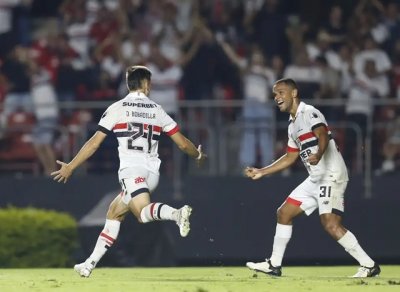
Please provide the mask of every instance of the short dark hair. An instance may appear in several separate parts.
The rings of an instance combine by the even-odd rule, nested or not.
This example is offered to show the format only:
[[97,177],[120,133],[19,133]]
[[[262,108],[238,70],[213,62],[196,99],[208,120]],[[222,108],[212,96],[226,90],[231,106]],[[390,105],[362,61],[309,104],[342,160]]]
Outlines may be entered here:
[[289,86],[293,89],[298,89],[296,82],[293,79],[289,78],[285,78],[278,80],[274,83],[277,84],[283,83]]
[[143,66],[137,66],[132,66],[126,69],[126,81],[129,91],[132,91],[140,89],[143,87],[143,81],[147,81],[150,82],[152,73],[151,72],[147,67]]

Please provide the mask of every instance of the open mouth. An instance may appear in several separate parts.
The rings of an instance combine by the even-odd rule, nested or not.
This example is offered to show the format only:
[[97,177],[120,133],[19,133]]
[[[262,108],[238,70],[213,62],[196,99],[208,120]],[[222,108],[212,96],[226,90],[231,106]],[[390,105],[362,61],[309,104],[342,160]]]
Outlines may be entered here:
[[285,102],[283,101],[277,101],[277,105],[279,106],[283,104]]

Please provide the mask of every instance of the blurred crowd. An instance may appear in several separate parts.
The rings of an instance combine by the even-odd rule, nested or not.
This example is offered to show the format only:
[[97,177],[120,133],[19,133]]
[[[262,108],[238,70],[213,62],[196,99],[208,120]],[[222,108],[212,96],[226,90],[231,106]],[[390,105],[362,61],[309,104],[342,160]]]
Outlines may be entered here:
[[[40,159],[42,169],[47,174],[55,169],[55,140],[60,127],[76,127],[78,123],[97,122],[101,111],[81,109],[66,105],[82,101],[112,101],[127,94],[124,79],[125,67],[134,64],[147,65],[153,73],[152,99],[161,104],[171,116],[180,115],[179,100],[244,100],[243,110],[230,116],[232,123],[239,120],[249,129],[260,127],[261,131],[246,131],[241,137],[239,165],[263,165],[272,160],[276,153],[273,129],[269,129],[275,122],[287,118],[276,114],[272,102],[271,86],[277,79],[288,77],[298,81],[301,97],[318,101],[345,101],[345,107],[322,106],[328,122],[355,125],[363,142],[367,134],[368,118],[389,127],[383,127],[376,136],[375,155],[381,158],[376,166],[378,173],[394,171],[400,152],[399,106],[373,107],[374,100],[400,100],[400,2],[393,0],[322,1],[316,0],[27,0],[0,0],[0,148],[0,159],[22,158],[28,150],[14,152],[18,147],[13,142],[11,126],[32,125],[31,141],[35,155]],[[354,128],[348,128],[343,134],[346,145],[355,145]],[[344,147],[345,160],[349,162],[359,149]]]

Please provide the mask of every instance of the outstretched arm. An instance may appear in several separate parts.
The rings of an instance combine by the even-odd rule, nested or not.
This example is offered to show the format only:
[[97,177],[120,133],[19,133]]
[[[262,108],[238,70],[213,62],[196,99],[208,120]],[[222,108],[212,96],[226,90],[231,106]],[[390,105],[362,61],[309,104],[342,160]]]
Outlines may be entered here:
[[242,61],[241,60],[241,59],[234,50],[231,45],[230,46],[227,42],[220,40],[218,42],[226,55],[233,64],[238,67],[238,68],[243,70],[245,66],[244,66]]
[[66,183],[70,176],[72,175],[73,171],[94,154],[106,137],[107,135],[101,131],[97,131],[83,146],[73,159],[68,164],[64,162],[57,160],[57,163],[62,167],[57,171],[52,172],[53,179],[59,181],[57,182],[62,182]]
[[179,131],[174,134],[170,136],[171,138],[174,142],[179,148],[179,149],[193,158],[196,159],[198,165],[201,165],[207,157],[207,155],[206,154],[202,152],[201,145],[199,145],[196,149],[195,145],[180,132]]
[[265,167],[260,169],[252,167],[249,167],[245,168],[244,172],[245,176],[252,178],[254,180],[256,180],[264,176],[272,174],[280,171],[287,168],[293,164],[297,159],[299,156],[299,152],[295,151],[297,152],[288,152],[279,158],[278,160],[271,164]]

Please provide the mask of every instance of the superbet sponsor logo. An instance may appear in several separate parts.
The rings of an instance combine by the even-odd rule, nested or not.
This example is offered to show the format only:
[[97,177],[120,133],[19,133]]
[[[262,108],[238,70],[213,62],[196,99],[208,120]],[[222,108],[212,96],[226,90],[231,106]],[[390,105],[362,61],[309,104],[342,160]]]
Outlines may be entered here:
[[143,177],[138,177],[136,178],[135,179],[135,184],[141,183],[145,181],[145,178]]

